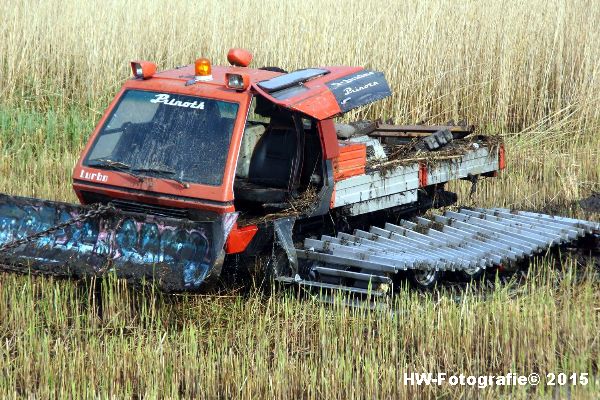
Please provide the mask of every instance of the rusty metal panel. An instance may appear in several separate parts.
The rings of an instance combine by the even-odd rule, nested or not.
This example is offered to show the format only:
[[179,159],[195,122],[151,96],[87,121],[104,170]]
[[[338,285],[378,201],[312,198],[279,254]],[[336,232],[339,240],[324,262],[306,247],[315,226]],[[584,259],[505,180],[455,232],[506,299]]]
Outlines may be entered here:
[[478,175],[499,170],[498,155],[497,149],[490,149],[486,147],[470,150],[463,155],[454,159],[436,161],[427,167],[427,185],[442,183],[467,177],[470,175]]
[[416,202],[418,199],[417,189],[413,189],[373,198],[363,201],[356,202],[346,206],[350,215],[359,215],[379,210],[386,209],[400,205],[408,204]]
[[387,172],[373,171],[363,175],[359,175],[340,181],[335,184],[336,195],[334,207],[349,205],[355,209],[353,212],[361,213],[368,212],[414,201],[416,201],[416,189],[418,189],[418,164],[407,166],[399,166]]

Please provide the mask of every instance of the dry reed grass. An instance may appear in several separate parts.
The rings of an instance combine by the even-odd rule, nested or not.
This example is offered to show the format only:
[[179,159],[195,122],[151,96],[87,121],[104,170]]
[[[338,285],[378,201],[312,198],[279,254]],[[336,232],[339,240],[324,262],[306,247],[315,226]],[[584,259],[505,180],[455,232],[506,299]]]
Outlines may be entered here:
[[0,312],[2,345],[0,349],[0,396],[6,397],[71,398],[91,397],[146,398],[401,398],[413,397],[478,398],[530,398],[530,388],[515,387],[478,389],[463,387],[404,385],[402,373],[427,371],[470,374],[486,374],[566,372],[592,372],[592,381],[589,385],[557,388],[541,386],[534,392],[536,398],[563,398],[569,393],[578,398],[593,398],[600,382],[594,381],[600,360],[597,332],[600,328],[599,285],[592,269],[582,269],[567,261],[562,271],[551,271],[545,261],[534,267],[524,285],[505,284],[485,297],[475,288],[464,288],[459,300],[448,293],[425,294],[403,289],[390,304],[394,312],[349,308],[338,303],[328,308],[308,299],[301,301],[281,293],[270,297],[165,297],[149,292],[134,292],[116,281],[104,285],[101,297],[104,308],[101,317],[93,303],[98,301],[89,287],[51,279],[3,276],[0,282]]
[[130,76],[128,61],[139,58],[156,61],[162,70],[189,63],[199,56],[208,56],[215,63],[226,63],[225,57],[228,47],[243,46],[255,54],[254,66],[275,65],[290,69],[320,65],[361,65],[385,71],[394,93],[392,98],[370,108],[366,113],[402,121],[441,121],[466,118],[475,123],[516,130],[530,127],[542,121],[560,120],[566,117],[579,123],[578,130],[598,121],[600,36],[595,27],[600,19],[600,9],[594,1],[532,0],[527,2],[486,0],[478,2],[457,3],[449,0],[437,0],[425,4],[403,1],[284,2],[271,0],[256,2],[219,1],[166,3],[133,1],[126,5],[118,1],[103,2],[101,8],[94,2],[71,1],[62,2],[44,1],[16,1],[4,9],[0,19],[0,72],[2,76],[1,98],[10,104],[46,107],[88,107],[99,113],[123,80]]
[[[448,0],[426,2],[332,2],[222,1],[162,3],[135,0],[128,2],[11,2],[0,15],[0,191],[75,202],[69,177],[78,153],[115,90],[130,75],[128,61],[138,58],[156,61],[162,70],[190,62],[201,55],[223,64],[228,47],[243,46],[255,53],[254,66],[277,65],[287,69],[334,64],[362,65],[386,72],[395,96],[351,116],[436,123],[466,118],[486,132],[503,134],[507,142],[509,168],[500,178],[481,182],[477,194],[470,200],[466,183],[454,184],[465,204],[558,210],[566,214],[588,217],[576,205],[576,200],[600,188],[599,82],[600,38],[600,9],[594,1],[484,1],[459,3]],[[557,263],[547,258],[536,263],[524,286],[504,285],[484,296],[469,286],[458,300],[448,292],[425,294],[404,290],[393,300],[393,313],[378,313],[335,306],[328,307],[280,294],[269,297],[170,297],[132,291],[114,280],[105,284],[101,296],[95,296],[91,286],[64,281],[7,275],[0,276],[0,396],[4,398],[32,397],[41,398],[120,397],[205,398],[387,398],[420,397],[464,398],[597,397],[599,382],[554,392],[552,387],[472,390],[446,387],[409,387],[402,384],[402,372],[442,371],[451,373],[588,372],[597,378],[600,361],[600,289],[593,267],[581,268],[574,259],[563,260],[563,269],[548,269]],[[95,303],[102,300],[103,316],[98,315]]]

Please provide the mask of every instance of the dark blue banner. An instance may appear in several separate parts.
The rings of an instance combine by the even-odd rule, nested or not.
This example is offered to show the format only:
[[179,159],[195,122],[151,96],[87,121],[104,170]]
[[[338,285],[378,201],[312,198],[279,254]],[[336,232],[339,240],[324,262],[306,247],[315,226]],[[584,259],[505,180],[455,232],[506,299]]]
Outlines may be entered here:
[[335,97],[341,109],[344,113],[350,110],[370,103],[381,99],[391,95],[391,91],[383,73],[369,70],[363,70],[333,81],[327,82],[327,85]]

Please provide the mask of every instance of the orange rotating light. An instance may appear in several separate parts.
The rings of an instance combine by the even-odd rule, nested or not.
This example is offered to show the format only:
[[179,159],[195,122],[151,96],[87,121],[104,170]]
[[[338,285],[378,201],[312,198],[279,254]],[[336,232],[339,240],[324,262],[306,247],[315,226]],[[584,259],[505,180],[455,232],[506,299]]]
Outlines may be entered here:
[[212,80],[211,65],[210,61],[206,58],[200,58],[195,61],[195,80],[205,81]]

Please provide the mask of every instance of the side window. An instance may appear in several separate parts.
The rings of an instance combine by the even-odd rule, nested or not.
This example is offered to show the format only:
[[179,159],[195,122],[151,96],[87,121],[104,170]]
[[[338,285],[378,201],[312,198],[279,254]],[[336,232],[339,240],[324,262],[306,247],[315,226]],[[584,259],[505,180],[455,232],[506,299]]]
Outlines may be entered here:
[[264,133],[270,121],[270,118],[261,115],[256,112],[257,97],[255,96],[252,100],[240,148],[236,171],[236,177],[244,179],[248,177],[250,162],[254,149],[260,138]]
[[253,96],[249,111],[248,116],[247,122],[252,123],[259,123],[268,124],[270,121],[270,117],[267,117],[258,113],[257,110],[257,96]]
[[306,118],[302,118],[302,124],[305,131],[311,131],[316,129],[315,126],[316,121]]

